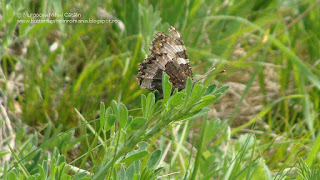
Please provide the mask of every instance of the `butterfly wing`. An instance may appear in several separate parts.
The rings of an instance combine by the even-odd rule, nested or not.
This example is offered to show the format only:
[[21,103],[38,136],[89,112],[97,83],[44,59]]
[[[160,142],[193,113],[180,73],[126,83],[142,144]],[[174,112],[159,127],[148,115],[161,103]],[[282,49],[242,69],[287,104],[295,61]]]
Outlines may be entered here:
[[139,64],[139,69],[138,78],[140,87],[151,90],[158,90],[162,93],[162,82],[161,84],[162,76],[162,72],[165,71],[169,76],[174,89],[177,88],[181,90],[185,88],[185,84],[188,77],[192,77],[192,71],[190,66],[188,57],[184,43],[179,32],[172,25],[169,29],[169,35],[165,34],[161,32],[158,32],[155,37],[151,44],[150,53],[147,57],[143,62]]

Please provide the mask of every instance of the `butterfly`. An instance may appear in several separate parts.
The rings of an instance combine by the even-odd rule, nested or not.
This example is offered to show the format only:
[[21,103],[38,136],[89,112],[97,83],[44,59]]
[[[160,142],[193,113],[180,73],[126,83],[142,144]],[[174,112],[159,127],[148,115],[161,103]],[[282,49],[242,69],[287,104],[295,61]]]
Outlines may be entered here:
[[171,26],[168,28],[169,34],[166,34],[162,32],[157,32],[151,44],[150,52],[147,56],[142,63],[139,64],[139,71],[137,76],[140,88],[147,89],[153,91],[158,90],[162,95],[162,72],[166,72],[170,78],[169,79],[172,84],[173,89],[178,89],[179,91],[185,88],[186,82],[188,77],[192,77],[192,70],[190,66],[188,57],[185,46],[180,34],[175,27]]

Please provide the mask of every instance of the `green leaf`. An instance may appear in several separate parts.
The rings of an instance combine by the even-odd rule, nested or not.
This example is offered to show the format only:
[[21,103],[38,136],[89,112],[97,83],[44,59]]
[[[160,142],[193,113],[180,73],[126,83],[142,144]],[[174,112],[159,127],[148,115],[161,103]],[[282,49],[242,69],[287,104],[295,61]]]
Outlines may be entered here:
[[142,110],[141,108],[142,112],[142,114],[146,119],[147,117],[147,112],[146,101],[146,97],[143,93],[141,96],[141,106]]
[[132,164],[134,164],[135,174],[139,174],[140,173],[141,161],[139,160],[137,161],[136,161]]
[[29,28],[27,28],[23,35],[27,36],[28,35],[35,34],[39,31],[43,29],[44,27],[46,28],[51,26],[52,28],[52,24],[48,23],[38,23],[34,25]]
[[[209,130],[210,131],[206,131],[206,136],[205,134],[206,140],[207,142],[211,141],[216,137],[217,137],[218,132],[221,136],[224,136],[219,133],[224,132],[224,128],[225,130],[228,126],[226,125],[227,121],[220,121],[216,118],[214,118],[209,120],[207,125]],[[209,162],[211,162],[210,160]]]
[[34,175],[32,175],[28,177],[27,180],[35,180],[36,178],[36,176]]
[[224,94],[230,87],[228,86],[223,86],[219,88],[215,93],[220,93]]
[[12,171],[11,170],[8,174],[8,180],[16,180],[17,178],[16,179],[16,174]]
[[116,120],[116,117],[112,114],[110,114],[107,118],[104,128],[104,131],[109,131],[114,124]]
[[78,172],[80,173],[76,173],[75,177],[74,175],[74,180],[83,180],[86,176],[87,178],[87,174],[84,172]]
[[66,157],[63,155],[61,155],[58,157],[57,164],[61,164],[66,162]]
[[139,174],[134,174],[133,180],[140,180],[141,179]]
[[152,178],[154,174],[155,173],[151,170],[153,169],[150,169],[146,167],[145,167],[142,173],[142,177],[141,175],[142,178],[140,179],[152,179]]
[[127,168],[126,173],[126,180],[133,180],[134,174],[135,174],[134,171],[134,164],[132,164]]
[[136,117],[136,119],[135,117],[129,125],[129,130],[137,130],[141,128],[147,123],[147,119],[143,117]]
[[128,111],[125,105],[121,103],[120,104],[120,119],[119,123],[121,128],[124,128],[127,122],[128,116]]
[[105,109],[105,105],[102,101],[100,104],[100,127],[102,128],[104,126],[106,118],[105,117],[105,112],[106,114]]
[[127,155],[127,157],[128,157],[135,154],[143,151],[147,151],[147,149],[149,145],[149,144],[143,141],[138,143],[139,149],[130,151]]
[[142,151],[140,152],[139,152],[127,157],[120,161],[121,163],[125,163],[132,162],[138,160],[142,158],[148,154],[148,151]]
[[126,127],[128,127],[128,125],[132,122],[133,118],[132,116],[128,116],[127,121]]
[[13,13],[12,6],[8,4],[5,6],[5,11],[4,9],[5,13],[4,12],[5,15],[4,16],[5,22],[10,23],[10,21],[11,21],[17,16],[13,16]]
[[155,103],[155,97],[153,93],[149,93],[147,98],[146,105],[146,112],[147,110],[146,115],[147,115],[146,118],[147,118],[149,119],[151,115],[152,117],[152,109]]
[[191,96],[188,102],[186,102],[187,104],[187,109],[188,109],[193,106],[194,106],[194,102],[195,103],[200,100],[200,99],[204,93],[204,92],[206,89],[199,83],[197,83],[193,88]]
[[33,168],[36,168],[39,163],[40,158],[42,153],[42,149],[41,149],[37,151],[35,155],[32,159],[32,163],[30,167],[27,168],[29,172],[33,170]]
[[186,83],[186,85],[185,90],[184,90],[186,94],[186,101],[187,103],[191,95],[193,83],[192,84],[192,80],[189,76]]
[[204,94],[205,95],[212,94],[216,89],[217,88],[217,84],[212,84],[208,87],[207,88]]
[[188,114],[177,120],[178,121],[183,121],[192,120],[201,116],[205,114],[211,110],[210,108],[204,107],[206,108],[202,108],[201,110],[194,111]]
[[162,172],[164,168],[162,167],[160,167],[155,170],[154,171],[154,176],[158,176],[156,175],[160,174],[161,170]]
[[[44,176],[47,177],[48,175],[48,170],[49,170],[48,166],[48,162],[49,161],[45,160],[42,162],[42,166],[40,167],[42,167],[44,172]],[[47,159],[49,159],[48,157]]]
[[151,115],[153,116],[157,113],[161,111],[162,102],[164,101],[160,100],[158,101],[157,101],[152,110]]
[[162,81],[163,95],[164,99],[163,97],[164,104],[167,104],[169,98],[171,94],[172,89],[172,85],[170,81],[169,82],[169,77],[164,71],[162,74]]
[[200,168],[200,162],[202,158],[202,150],[205,143],[204,142],[206,129],[207,127],[207,114],[206,114],[203,119],[201,127],[200,138],[198,143],[197,152],[195,160],[194,165],[191,176],[191,179],[196,179],[198,169]]
[[120,170],[119,179],[122,180],[122,179],[125,180],[126,176],[126,173],[123,163],[120,168]]
[[59,164],[58,168],[58,172],[60,172],[60,174],[66,174],[67,173],[66,170],[70,169],[67,167],[71,167],[69,166],[65,167],[67,166],[65,166],[66,162],[63,162]]
[[45,170],[43,168],[39,163],[38,168],[38,170],[40,174],[40,179],[47,179]]
[[309,152],[308,153],[308,154],[305,161],[307,165],[311,166],[312,163],[319,152],[320,146],[320,134],[318,134]]
[[215,95],[207,95],[202,97],[200,101],[201,102],[210,100],[214,97],[216,97],[216,93]]
[[163,98],[162,96],[161,98],[161,95],[159,91],[157,90],[156,90],[153,92],[157,101]]
[[11,153],[9,151],[5,150],[0,150],[0,157],[4,156],[5,155]]
[[120,121],[120,111],[116,101],[112,100],[111,105],[113,109],[115,115],[118,121]]
[[183,98],[185,97],[185,93],[181,92],[179,92],[177,93],[170,98],[169,103],[169,109],[172,107],[179,105],[183,103]]
[[[138,150],[135,150],[135,152],[139,152],[142,151],[147,150],[147,149],[149,145],[147,142],[141,141],[143,142],[139,142],[138,144],[139,148]],[[129,152],[128,154],[130,154]]]
[[26,17],[22,20],[24,20],[24,22],[20,24],[19,33],[20,37],[25,35],[27,29],[30,24],[31,17]]
[[8,162],[6,161],[5,160],[4,165],[3,173],[2,177],[4,180],[8,179],[7,177],[8,175],[8,171],[9,173],[8,168]]
[[209,95],[202,97],[201,101],[198,103],[197,104],[197,105],[193,107],[192,111],[196,111],[201,109],[215,102],[222,94],[220,92],[219,94],[211,95]]
[[153,152],[149,158],[147,163],[146,166],[147,167],[151,169],[152,169],[157,166],[160,160],[162,154],[161,150],[157,150]]
[[177,88],[175,88],[172,93],[171,96],[172,96],[179,92]]
[[254,163],[251,164],[258,164],[256,165],[255,165],[254,170],[250,178],[252,177],[252,179],[258,179],[262,177],[266,177],[266,179],[272,179],[272,175],[270,171],[268,171],[268,167],[262,160],[258,160],[258,162]]
[[53,124],[49,123],[48,124],[46,127],[44,135],[43,142],[45,142],[49,141],[51,132],[53,131],[51,131],[52,129],[52,125]]
[[109,106],[105,111],[104,115],[105,117],[104,116],[105,120],[107,120],[107,119],[112,112],[112,110]]
[[[118,180],[119,179],[117,171],[117,168],[113,168],[113,174],[112,172],[113,176],[113,180]],[[93,176],[93,178],[100,180],[98,179],[103,179],[103,177],[95,176]],[[98,177],[99,178],[97,178],[97,177]],[[111,179],[111,178],[110,177],[110,179]]]

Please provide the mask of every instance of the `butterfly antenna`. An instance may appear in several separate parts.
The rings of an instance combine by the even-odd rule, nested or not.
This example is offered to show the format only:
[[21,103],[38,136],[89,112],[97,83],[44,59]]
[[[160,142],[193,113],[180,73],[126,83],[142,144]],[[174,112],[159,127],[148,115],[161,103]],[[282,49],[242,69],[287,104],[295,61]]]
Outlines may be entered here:
[[223,70],[219,72],[209,75],[210,73],[216,69],[215,67],[213,68],[207,72],[206,72],[204,76],[203,74],[203,77],[195,81],[194,84],[195,84],[200,81],[211,76],[216,75],[222,73],[223,73],[227,70]]

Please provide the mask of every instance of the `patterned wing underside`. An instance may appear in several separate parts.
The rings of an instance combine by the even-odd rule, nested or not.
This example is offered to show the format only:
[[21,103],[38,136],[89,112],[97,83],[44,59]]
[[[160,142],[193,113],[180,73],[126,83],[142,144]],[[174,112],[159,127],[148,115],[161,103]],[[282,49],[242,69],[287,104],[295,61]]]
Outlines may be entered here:
[[179,32],[175,28],[171,26],[169,29],[169,35],[165,34],[161,32],[158,32],[155,37],[151,44],[150,53],[147,57],[143,62],[139,64],[139,69],[138,78],[140,87],[151,90],[158,90],[162,93],[162,85],[161,81],[162,77],[162,72],[165,71],[169,75],[171,83],[173,84],[173,88],[177,88],[180,90],[184,89],[187,77],[192,77],[192,71],[189,62],[188,56],[182,39]]

